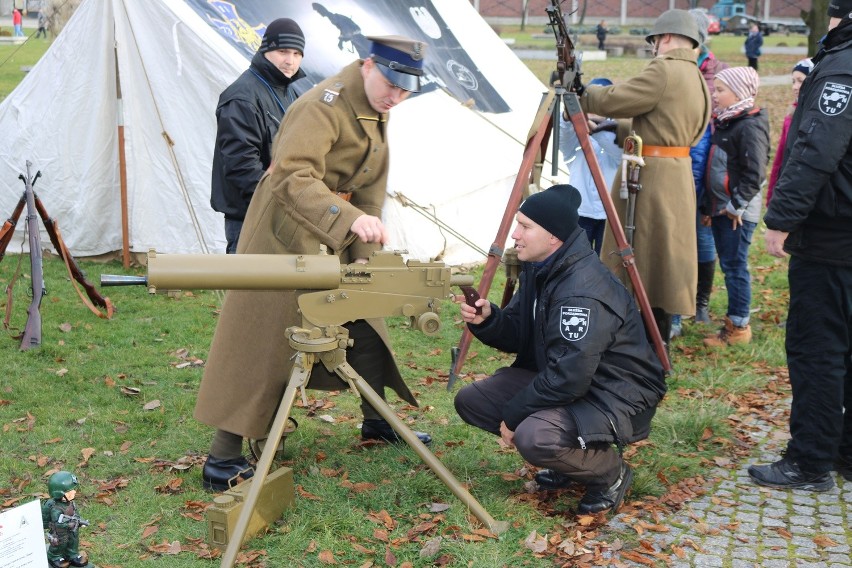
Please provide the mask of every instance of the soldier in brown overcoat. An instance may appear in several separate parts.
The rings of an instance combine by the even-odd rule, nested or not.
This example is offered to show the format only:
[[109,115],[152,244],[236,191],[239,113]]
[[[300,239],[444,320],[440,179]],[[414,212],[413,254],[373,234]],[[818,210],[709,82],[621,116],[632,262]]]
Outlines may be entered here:
[[[387,232],[381,220],[389,163],[387,132],[388,111],[420,87],[425,45],[399,36],[372,37],[371,57],[352,63],[305,94],[290,106],[274,143],[272,165],[258,185],[245,219],[236,253],[265,254],[319,254],[322,244],[343,263],[363,262],[387,240]],[[251,477],[254,471],[242,454],[242,439],[265,439],[288,380],[293,352],[285,336],[285,328],[302,323],[297,311],[298,291],[230,291],[226,296],[210,350],[195,409],[195,419],[217,428],[202,477],[205,488],[223,490],[233,477]],[[384,320],[358,321],[346,325],[355,344],[347,352],[347,360],[381,397],[387,385],[410,404],[418,404],[401,377],[391,352]],[[370,405],[363,402],[362,438],[398,441],[396,434]],[[319,365],[313,367],[309,388],[340,390],[347,385]],[[427,434],[417,433],[424,443],[432,441]]]
[[[712,107],[709,91],[696,63],[695,47],[699,44],[697,24],[686,10],[668,10],[658,18],[647,40],[654,45],[655,57],[640,74],[624,82],[607,87],[591,86],[583,91],[580,101],[583,111],[619,119],[618,140],[622,140],[632,131],[642,138],[644,166],[640,173],[641,190],[636,199],[633,245],[636,265],[663,339],[669,340],[672,314],[694,315],[697,278],[695,218],[696,198],[689,149],[699,141],[707,127]],[[627,285],[628,280],[619,255],[613,254],[617,247],[611,232],[606,231],[602,252],[603,259]],[[621,175],[619,171],[611,192],[620,220],[625,220],[626,201],[620,197]]]

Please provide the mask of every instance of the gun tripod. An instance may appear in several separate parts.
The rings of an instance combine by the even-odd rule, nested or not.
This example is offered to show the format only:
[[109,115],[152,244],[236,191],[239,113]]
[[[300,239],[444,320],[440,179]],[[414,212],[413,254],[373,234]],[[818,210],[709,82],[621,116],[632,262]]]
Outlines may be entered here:
[[495,521],[478,502],[393,411],[388,405],[346,361],[346,348],[352,346],[347,329],[340,325],[308,328],[291,327],[286,330],[289,343],[296,352],[291,374],[271,427],[233,533],[221,561],[221,568],[232,568],[246,533],[265,480],[271,467],[278,444],[286,429],[290,413],[299,389],[308,384],[312,368],[319,363],[342,379],[380,414],[468,509],[493,533],[499,534],[509,529],[506,521]]
[[[498,265],[503,257],[505,244],[515,214],[530,183],[538,185],[544,156],[552,130],[554,137],[552,165],[555,171],[558,163],[558,137],[561,108],[563,104],[573,125],[606,213],[607,223],[613,234],[618,248],[617,253],[621,258],[632,285],[638,306],[657,355],[666,371],[671,371],[671,366],[662,337],[654,317],[642,282],[635,265],[635,260],[632,247],[627,240],[591,143],[589,129],[576,92],[565,89],[557,79],[551,86],[541,102],[528,137],[518,175],[511,191],[503,217],[494,241],[489,250],[486,266],[478,288],[479,297],[487,298]],[[453,350],[447,390],[451,390],[458,377],[472,339],[470,331],[465,327],[458,345]],[[506,293],[503,302],[507,302]]]

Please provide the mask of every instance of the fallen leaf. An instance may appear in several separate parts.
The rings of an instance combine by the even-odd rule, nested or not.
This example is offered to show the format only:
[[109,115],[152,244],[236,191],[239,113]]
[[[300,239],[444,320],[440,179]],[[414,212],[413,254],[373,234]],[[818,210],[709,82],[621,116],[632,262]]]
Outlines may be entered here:
[[153,410],[160,407],[161,406],[161,402],[159,400],[155,399],[147,403],[143,406],[143,410]]
[[319,553],[318,557],[319,561],[325,564],[337,564],[332,551],[324,550]]
[[524,541],[524,546],[535,553],[540,554],[546,551],[547,547],[547,541],[545,537],[539,537],[536,531],[534,529]]
[[66,322],[67,323],[63,323],[58,326],[60,330],[61,331],[66,333],[71,331],[73,329],[71,324]]
[[148,526],[143,530],[142,537],[141,537],[143,540],[148,538],[154,534],[158,532],[159,528],[155,526]]
[[420,551],[418,555],[422,558],[427,558],[432,557],[436,555],[440,552],[441,544],[443,539],[440,535],[427,541],[426,543]]
[[826,548],[829,548],[838,546],[838,543],[834,541],[830,538],[826,536],[822,535],[818,535],[813,538],[813,542],[818,546]]

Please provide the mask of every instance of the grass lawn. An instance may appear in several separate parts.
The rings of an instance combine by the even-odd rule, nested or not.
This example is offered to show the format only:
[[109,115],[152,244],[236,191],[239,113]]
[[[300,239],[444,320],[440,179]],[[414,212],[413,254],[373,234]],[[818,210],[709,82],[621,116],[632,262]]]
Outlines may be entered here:
[[[118,307],[113,320],[99,320],[78,301],[62,265],[53,257],[43,263],[48,294],[42,302],[43,345],[22,353],[14,336],[24,326],[29,298],[29,259],[10,250],[0,266],[0,286],[6,288],[17,276],[17,283],[0,304],[10,309],[10,328],[0,342],[0,503],[5,509],[45,495],[47,476],[58,469],[71,469],[80,477],[79,508],[92,525],[81,531],[82,547],[101,568],[135,568],[159,557],[170,568],[213,566],[203,514],[212,497],[200,488],[200,469],[213,432],[191,417],[221,299],[209,290],[149,296],[143,288],[101,289]],[[360,443],[358,399],[349,392],[308,391],[308,403],[293,411],[301,427],[287,439],[283,463],[294,469],[297,503],[266,534],[248,543],[242,562],[254,566],[464,566],[471,567],[581,565],[608,560],[600,555],[620,544],[630,548],[640,531],[613,531],[599,518],[579,518],[572,512],[579,495],[571,491],[536,493],[524,488],[534,472],[513,451],[503,448],[494,437],[465,426],[457,416],[446,388],[450,348],[458,342],[460,327],[453,305],[443,309],[441,336],[425,337],[400,319],[389,320],[399,366],[421,405],[415,409],[390,398],[402,419],[434,435],[433,451],[497,520],[508,520],[512,528],[498,539],[482,531],[444,485],[404,446],[366,447]],[[625,510],[654,520],[675,507],[684,487],[697,484],[708,470],[748,451],[746,416],[760,412],[767,396],[785,396],[783,330],[787,298],[786,263],[764,255],[760,227],[752,247],[754,343],[724,351],[706,351],[700,340],[716,328],[685,322],[683,335],[671,347],[675,367],[650,440],[631,446],[626,454],[637,476]],[[0,99],[23,77],[19,67],[37,62],[49,42],[31,40],[23,46],[0,46]],[[460,383],[467,383],[511,362],[512,358],[474,343]],[[621,80],[637,72],[648,61],[626,57],[587,63],[585,74]],[[759,101],[770,107],[775,137],[789,101],[789,86],[762,89]],[[741,38],[717,37],[712,45],[719,57],[739,65]],[[119,264],[80,263],[91,281],[97,282],[101,273],[142,273],[142,269],[123,270]],[[797,56],[765,56],[767,73],[788,74]],[[719,271],[710,309],[718,322],[727,303]],[[490,297],[499,302],[504,285],[499,274]],[[572,562],[568,542],[589,553]],[[555,62],[530,63],[539,76]],[[421,553],[430,540],[438,550],[432,557]],[[767,40],[792,41],[776,35]]]

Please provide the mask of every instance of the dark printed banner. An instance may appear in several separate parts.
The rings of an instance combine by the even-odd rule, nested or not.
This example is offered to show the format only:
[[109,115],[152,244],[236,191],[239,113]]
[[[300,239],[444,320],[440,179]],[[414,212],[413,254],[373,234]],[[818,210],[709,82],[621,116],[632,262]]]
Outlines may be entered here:
[[356,58],[369,56],[369,42],[365,36],[398,34],[422,41],[428,45],[422,94],[442,88],[461,102],[486,112],[501,113],[511,110],[463,49],[430,0],[324,0],[313,2],[306,0],[245,0],[230,2],[222,0],[185,0],[201,17],[250,58],[257,50],[268,23],[280,17],[290,17],[298,23],[306,36],[305,57],[302,68],[315,83],[335,73]]

